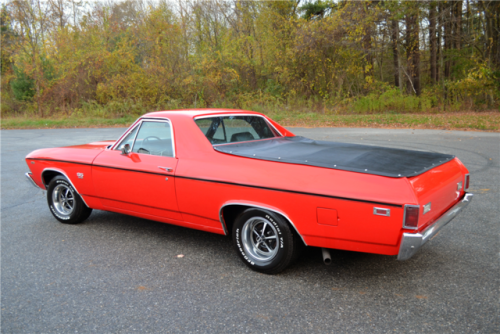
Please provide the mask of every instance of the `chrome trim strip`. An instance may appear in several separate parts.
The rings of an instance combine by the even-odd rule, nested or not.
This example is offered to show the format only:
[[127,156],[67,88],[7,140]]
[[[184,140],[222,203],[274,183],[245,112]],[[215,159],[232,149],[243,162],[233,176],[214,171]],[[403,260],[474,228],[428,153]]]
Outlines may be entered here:
[[466,193],[462,200],[451,208],[445,213],[433,224],[420,233],[403,233],[403,235],[397,259],[400,260],[406,260],[410,258],[428,241],[437,234],[439,230],[449,223],[452,220],[464,209],[469,205],[473,197],[473,193]]
[[416,230],[418,229],[418,223],[417,221],[417,226],[413,227],[409,227],[405,225],[406,219],[406,208],[409,207],[415,207],[419,208],[419,220],[420,218],[420,205],[411,205],[405,204],[403,210],[404,208],[403,224],[403,228],[407,229],[411,229]]
[[264,119],[264,116],[260,114],[255,114],[237,113],[228,113],[226,114],[214,114],[199,116],[195,116],[194,118],[195,120],[200,119],[208,118],[221,117],[240,116],[252,116],[263,117]]
[[241,113],[243,114],[217,114],[209,115],[194,117],[194,119],[195,121],[199,119],[209,118],[220,117],[242,116],[252,116],[259,117],[263,118],[266,123],[267,124],[273,128],[281,137],[284,137],[282,133],[276,129],[276,128],[273,124],[269,122],[265,116],[258,114],[245,114]]
[[28,182],[38,189],[40,189],[45,190],[45,189],[38,186],[32,178],[32,173],[28,172],[26,173],[25,174],[26,178],[29,179],[30,182]]
[[173,127],[173,125],[169,118],[154,118],[144,117],[146,118],[141,118],[128,129],[110,149],[111,150],[113,150],[121,144],[121,143],[126,137],[130,132],[134,131],[135,128],[139,126],[138,130],[134,137],[133,144],[131,147],[131,151],[133,150],[133,146],[134,145],[139,132],[142,125],[144,121],[161,122],[168,122],[170,125],[170,129],[172,141],[172,146],[173,158],[176,158],[175,141]]
[[169,167],[158,166],[158,168],[163,170],[167,172],[173,172],[173,169]]
[[128,128],[125,131],[117,140],[112,146],[108,148],[108,147],[105,149],[113,150],[121,143],[128,133],[134,129],[140,122],[139,123],[140,118],[139,118]]
[[230,202],[225,204],[220,208],[219,213],[220,222],[221,222],[223,230],[224,230],[224,234],[227,235],[228,233],[227,227],[223,218],[222,213],[224,207],[232,205],[238,205],[263,209],[271,211],[281,215],[287,219],[306,246],[308,246],[307,245],[301,234],[300,234],[295,225],[292,221],[287,215],[280,211],[267,207],[248,203],[234,202]]
[[270,122],[265,118],[264,118],[267,123],[282,137],[284,137],[282,133]]
[[[224,231],[224,235],[228,236],[228,232],[226,224],[224,219],[222,213],[223,208],[226,206],[233,205],[231,204],[224,204],[219,210],[219,219],[221,223],[223,231]],[[237,205],[239,205],[240,204],[234,203],[232,204]]]
[[41,172],[42,180],[44,183],[45,181],[43,178],[43,174],[47,171],[52,171],[60,173],[66,177],[66,178],[70,183],[73,187],[84,203],[87,207],[89,207],[82,196],[80,194],[77,189],[72,182],[65,172],[57,168],[46,168]]
[[[137,132],[135,133],[133,141],[131,146],[130,147],[130,153],[132,153],[138,134],[140,131],[143,124],[143,120],[141,120],[138,124],[137,128]],[[126,138],[125,136],[124,140]],[[133,129],[132,131],[134,131]],[[135,130],[135,127],[134,128]]]
[[[264,141],[273,140],[281,137],[269,137],[271,138],[266,138],[250,140],[237,142],[232,142],[217,144],[212,144],[212,146],[216,147],[225,146],[242,143],[251,142],[249,141],[253,142]],[[224,153],[226,152],[222,152],[220,153]]]

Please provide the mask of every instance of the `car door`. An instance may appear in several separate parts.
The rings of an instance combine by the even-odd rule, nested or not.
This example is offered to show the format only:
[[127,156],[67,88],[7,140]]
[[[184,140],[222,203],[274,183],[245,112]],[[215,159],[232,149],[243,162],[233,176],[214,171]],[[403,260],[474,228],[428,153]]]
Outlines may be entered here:
[[[106,150],[99,155],[93,162],[92,173],[95,190],[103,206],[111,211],[118,211],[126,213],[131,213],[135,212],[155,216],[173,219],[182,220],[177,204],[175,192],[175,180],[174,176],[177,163],[172,127],[170,120],[148,119],[143,119],[132,128],[114,148]],[[125,153],[121,150],[126,146],[130,149]]]

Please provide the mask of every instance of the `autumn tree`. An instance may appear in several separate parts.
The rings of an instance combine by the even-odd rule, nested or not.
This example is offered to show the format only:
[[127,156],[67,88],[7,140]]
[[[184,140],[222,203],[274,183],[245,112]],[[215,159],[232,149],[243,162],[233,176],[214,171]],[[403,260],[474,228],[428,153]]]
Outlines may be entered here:
[[286,0],[281,1],[205,0],[152,1],[136,0],[86,2],[82,0],[8,0],[1,13],[2,114],[19,110],[41,116],[53,114],[93,113],[102,117],[160,109],[203,107],[257,108],[261,105],[292,109],[298,105],[323,112],[329,108],[349,112],[364,100],[369,111],[383,112],[387,100],[415,101],[396,105],[395,110],[413,111],[446,106],[476,108],[497,106],[500,96],[500,69],[499,24],[500,2],[487,0],[445,1],[378,1]]

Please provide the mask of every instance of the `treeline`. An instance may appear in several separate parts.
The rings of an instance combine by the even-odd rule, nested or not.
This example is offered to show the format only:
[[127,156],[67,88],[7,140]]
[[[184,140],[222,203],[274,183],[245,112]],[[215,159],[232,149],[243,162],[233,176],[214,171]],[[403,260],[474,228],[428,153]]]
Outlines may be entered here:
[[411,112],[433,110],[478,110],[497,107],[500,100],[500,1],[453,1],[251,1],[195,0],[161,1],[132,0],[116,2],[85,2],[81,0],[11,0],[1,7],[1,115],[25,113],[43,116],[74,113],[106,116],[185,107],[223,107],[261,110],[266,107],[307,109],[325,112]]

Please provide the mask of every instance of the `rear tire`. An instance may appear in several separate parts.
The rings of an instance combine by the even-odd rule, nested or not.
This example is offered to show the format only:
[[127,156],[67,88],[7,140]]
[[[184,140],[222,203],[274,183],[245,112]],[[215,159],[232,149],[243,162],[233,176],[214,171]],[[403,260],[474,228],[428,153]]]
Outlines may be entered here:
[[236,218],[233,230],[233,240],[236,251],[244,263],[253,270],[267,274],[275,274],[281,272],[287,267],[297,258],[302,247],[302,242],[294,230],[292,230],[287,222],[279,214],[264,210],[251,208],[244,211]]
[[60,175],[55,177],[51,180],[47,189],[47,200],[50,211],[56,219],[62,223],[73,224],[81,223],[89,217],[93,209],[87,207],[79,195],[69,181],[63,176]]

